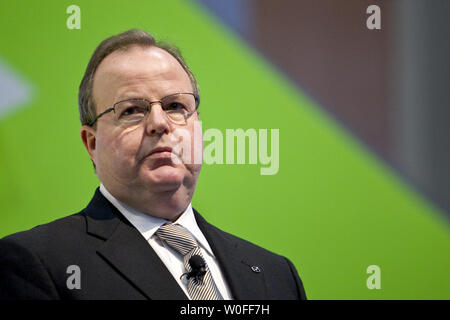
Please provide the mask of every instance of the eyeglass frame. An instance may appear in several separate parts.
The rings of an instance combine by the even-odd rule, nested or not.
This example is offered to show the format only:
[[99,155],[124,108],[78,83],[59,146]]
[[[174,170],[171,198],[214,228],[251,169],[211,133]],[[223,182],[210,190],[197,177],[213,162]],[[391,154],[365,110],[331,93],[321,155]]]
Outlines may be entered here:
[[150,101],[144,98],[130,98],[122,100],[117,102],[111,107],[102,112],[96,116],[94,120],[89,123],[88,126],[92,127],[97,121],[99,118],[108,113],[112,111],[115,113],[115,108],[117,104],[127,101],[132,100],[143,100],[148,102],[149,106],[147,110],[146,116],[150,113],[152,105],[155,103],[159,103],[162,104],[162,100],[166,98],[171,96],[183,94],[187,94],[192,95],[195,99],[196,105],[195,110],[189,113],[185,116],[185,120],[186,120],[190,117],[197,111],[199,106],[200,100],[199,96],[194,93],[190,92],[182,92],[178,93],[170,94],[164,97],[160,100]]

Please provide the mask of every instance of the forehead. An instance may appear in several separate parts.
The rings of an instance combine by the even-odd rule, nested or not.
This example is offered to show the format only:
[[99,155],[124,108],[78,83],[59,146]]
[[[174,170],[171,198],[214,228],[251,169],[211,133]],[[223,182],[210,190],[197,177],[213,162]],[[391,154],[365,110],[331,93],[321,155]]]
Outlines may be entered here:
[[115,51],[106,57],[100,64],[94,76],[94,96],[102,100],[104,96],[115,96],[128,90],[132,91],[136,89],[157,94],[164,94],[164,91],[176,90],[191,91],[192,87],[189,77],[178,61],[170,54],[164,50],[157,47],[144,47],[135,45],[125,50],[119,50]]

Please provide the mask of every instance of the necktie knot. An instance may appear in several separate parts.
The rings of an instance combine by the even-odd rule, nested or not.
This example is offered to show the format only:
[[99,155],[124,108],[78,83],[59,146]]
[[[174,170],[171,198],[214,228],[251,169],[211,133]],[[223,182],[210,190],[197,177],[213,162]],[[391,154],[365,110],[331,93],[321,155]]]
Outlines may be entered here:
[[195,248],[198,246],[194,238],[190,235],[188,231],[184,229],[181,225],[175,224],[167,224],[162,226],[156,231],[156,235],[162,240],[164,241],[170,246],[176,250],[184,256],[185,256]]

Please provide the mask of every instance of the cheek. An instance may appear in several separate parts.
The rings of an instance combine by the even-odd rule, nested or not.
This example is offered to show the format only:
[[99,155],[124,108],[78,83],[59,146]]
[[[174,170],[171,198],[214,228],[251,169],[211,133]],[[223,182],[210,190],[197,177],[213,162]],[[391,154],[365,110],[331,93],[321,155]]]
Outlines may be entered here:
[[139,147],[139,142],[130,135],[120,135],[116,136],[112,136],[104,137],[98,141],[98,146],[97,151],[99,154],[99,159],[102,166],[107,170],[115,175],[125,177],[130,176],[130,171],[133,171],[135,166],[136,157]]

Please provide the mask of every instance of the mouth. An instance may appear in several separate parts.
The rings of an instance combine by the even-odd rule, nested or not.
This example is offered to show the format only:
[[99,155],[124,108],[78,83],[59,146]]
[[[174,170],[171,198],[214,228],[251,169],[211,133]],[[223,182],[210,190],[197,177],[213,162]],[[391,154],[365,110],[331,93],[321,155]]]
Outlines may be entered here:
[[170,153],[171,155],[172,151],[172,148],[168,147],[158,147],[151,150],[151,151],[147,156],[147,157],[151,156],[155,154],[162,153]]
[[148,155],[143,159],[151,161],[149,164],[151,169],[153,170],[159,167],[166,166],[174,167],[181,162],[180,161],[177,154],[172,148],[168,147],[159,147],[152,149]]
[[151,161],[151,167],[154,169],[160,166],[164,166],[166,165],[174,167],[184,163],[183,162],[181,155],[177,150],[170,147],[162,146],[161,147],[157,147],[151,150],[145,157],[140,160],[143,161]]

